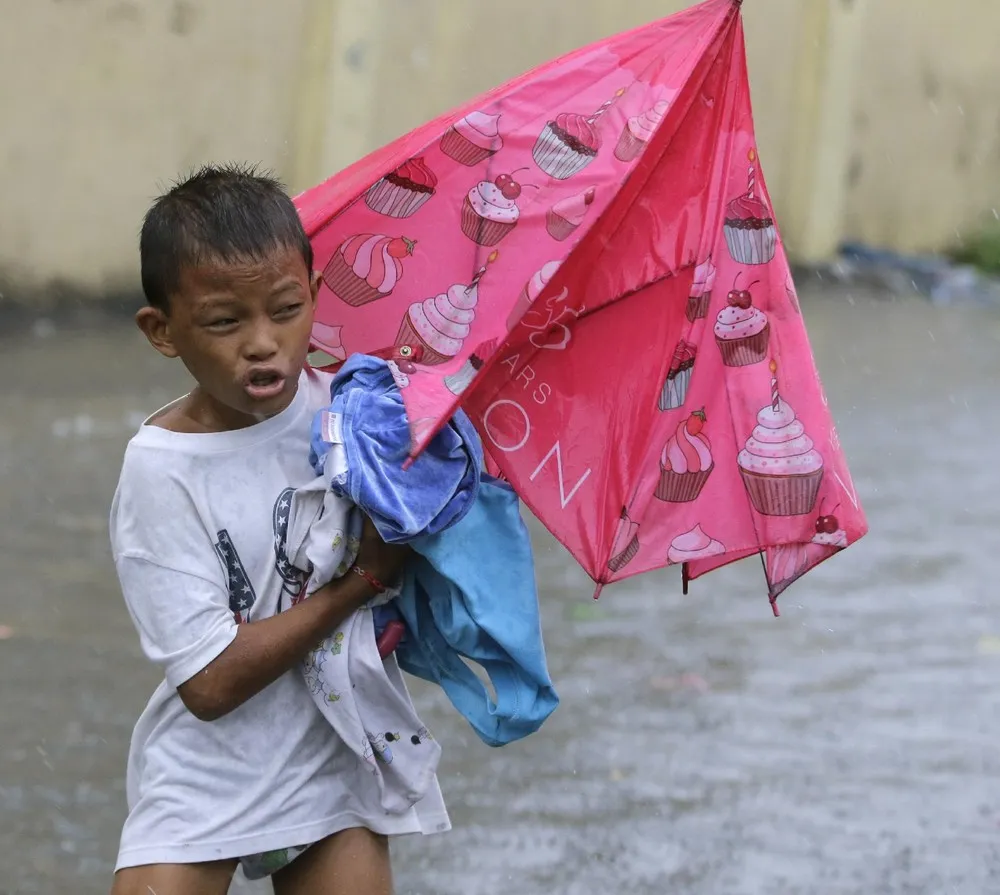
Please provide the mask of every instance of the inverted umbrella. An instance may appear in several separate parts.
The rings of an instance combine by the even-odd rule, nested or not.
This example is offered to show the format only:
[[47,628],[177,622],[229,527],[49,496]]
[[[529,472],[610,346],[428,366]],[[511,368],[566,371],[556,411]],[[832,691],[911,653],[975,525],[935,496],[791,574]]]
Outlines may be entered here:
[[405,400],[414,457],[461,404],[483,437],[492,469],[508,479],[541,522],[565,545],[599,585],[670,564],[682,564],[684,583],[733,560],[762,554],[772,603],[800,575],[864,535],[867,525],[822,391],[757,155],[739,0],[710,0],[677,15],[586,47],[525,74],[384,147],[295,200],[325,276],[312,340],[330,365],[359,350],[388,357]]

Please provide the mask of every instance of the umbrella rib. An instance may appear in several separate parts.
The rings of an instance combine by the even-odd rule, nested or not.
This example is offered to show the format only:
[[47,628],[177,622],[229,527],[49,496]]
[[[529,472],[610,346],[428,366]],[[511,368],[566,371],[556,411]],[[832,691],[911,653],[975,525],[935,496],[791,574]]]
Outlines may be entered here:
[[[642,476],[652,449],[652,433],[649,442],[645,447],[632,490],[630,501],[624,508],[628,512],[634,503],[638,494]],[[696,261],[693,259],[678,268],[676,272],[670,272],[658,277],[620,297],[619,301],[656,284],[679,274],[696,266]],[[717,157],[722,151],[731,156],[732,150],[731,141],[723,150],[717,141],[713,155],[712,170],[720,170],[719,166],[714,163]],[[726,393],[727,408],[735,439],[735,422],[732,416],[732,404],[727,386]],[[633,521],[640,525],[644,522],[647,511],[652,502],[648,499],[640,516],[633,517]],[[731,125],[735,116],[736,103],[730,107],[730,115],[729,124]],[[705,193],[704,205],[708,205],[712,193],[711,189]],[[734,41],[730,53],[730,67],[732,64],[732,55],[736,53],[736,42]],[[753,522],[755,535],[760,542],[755,519]],[[579,317],[584,318],[593,312],[585,310]],[[731,159],[727,158],[727,162],[723,169],[728,169]],[[730,14],[739,7],[737,6],[730,10]],[[606,305],[600,305],[596,310],[600,310]],[[728,15],[725,24],[730,23]],[[665,371],[661,370],[661,376],[665,375]],[[708,77],[706,72],[704,81]]]

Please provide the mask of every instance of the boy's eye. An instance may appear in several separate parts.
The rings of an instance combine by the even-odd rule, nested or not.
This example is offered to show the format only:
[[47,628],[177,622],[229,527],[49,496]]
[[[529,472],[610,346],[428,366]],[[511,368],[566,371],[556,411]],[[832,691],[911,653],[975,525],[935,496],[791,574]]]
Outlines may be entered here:
[[234,325],[238,322],[235,318],[218,318],[210,321],[206,324],[209,328],[216,329],[221,329],[230,327]]
[[298,312],[303,306],[301,302],[286,305],[277,311],[277,315],[287,317],[292,316]]

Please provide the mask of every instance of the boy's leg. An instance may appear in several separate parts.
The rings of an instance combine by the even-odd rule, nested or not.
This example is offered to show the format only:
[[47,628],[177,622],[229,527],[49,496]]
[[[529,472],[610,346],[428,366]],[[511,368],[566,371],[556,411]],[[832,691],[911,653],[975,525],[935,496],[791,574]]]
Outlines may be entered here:
[[165,864],[140,866],[122,869],[116,873],[111,895],[198,895],[227,895],[237,864],[235,859],[215,862],[186,865]]
[[316,843],[284,869],[272,877],[275,895],[392,895],[393,891],[388,839],[363,828],[352,828],[333,835]]

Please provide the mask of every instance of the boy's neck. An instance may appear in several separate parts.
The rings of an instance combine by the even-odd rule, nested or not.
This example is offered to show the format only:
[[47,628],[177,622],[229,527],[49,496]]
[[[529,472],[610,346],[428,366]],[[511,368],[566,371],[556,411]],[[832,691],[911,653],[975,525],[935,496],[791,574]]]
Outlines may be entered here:
[[283,412],[287,406],[273,413],[254,415],[234,410],[221,404],[196,386],[190,393],[164,409],[162,413],[150,419],[147,424],[180,434],[212,434],[239,430],[258,424]]

